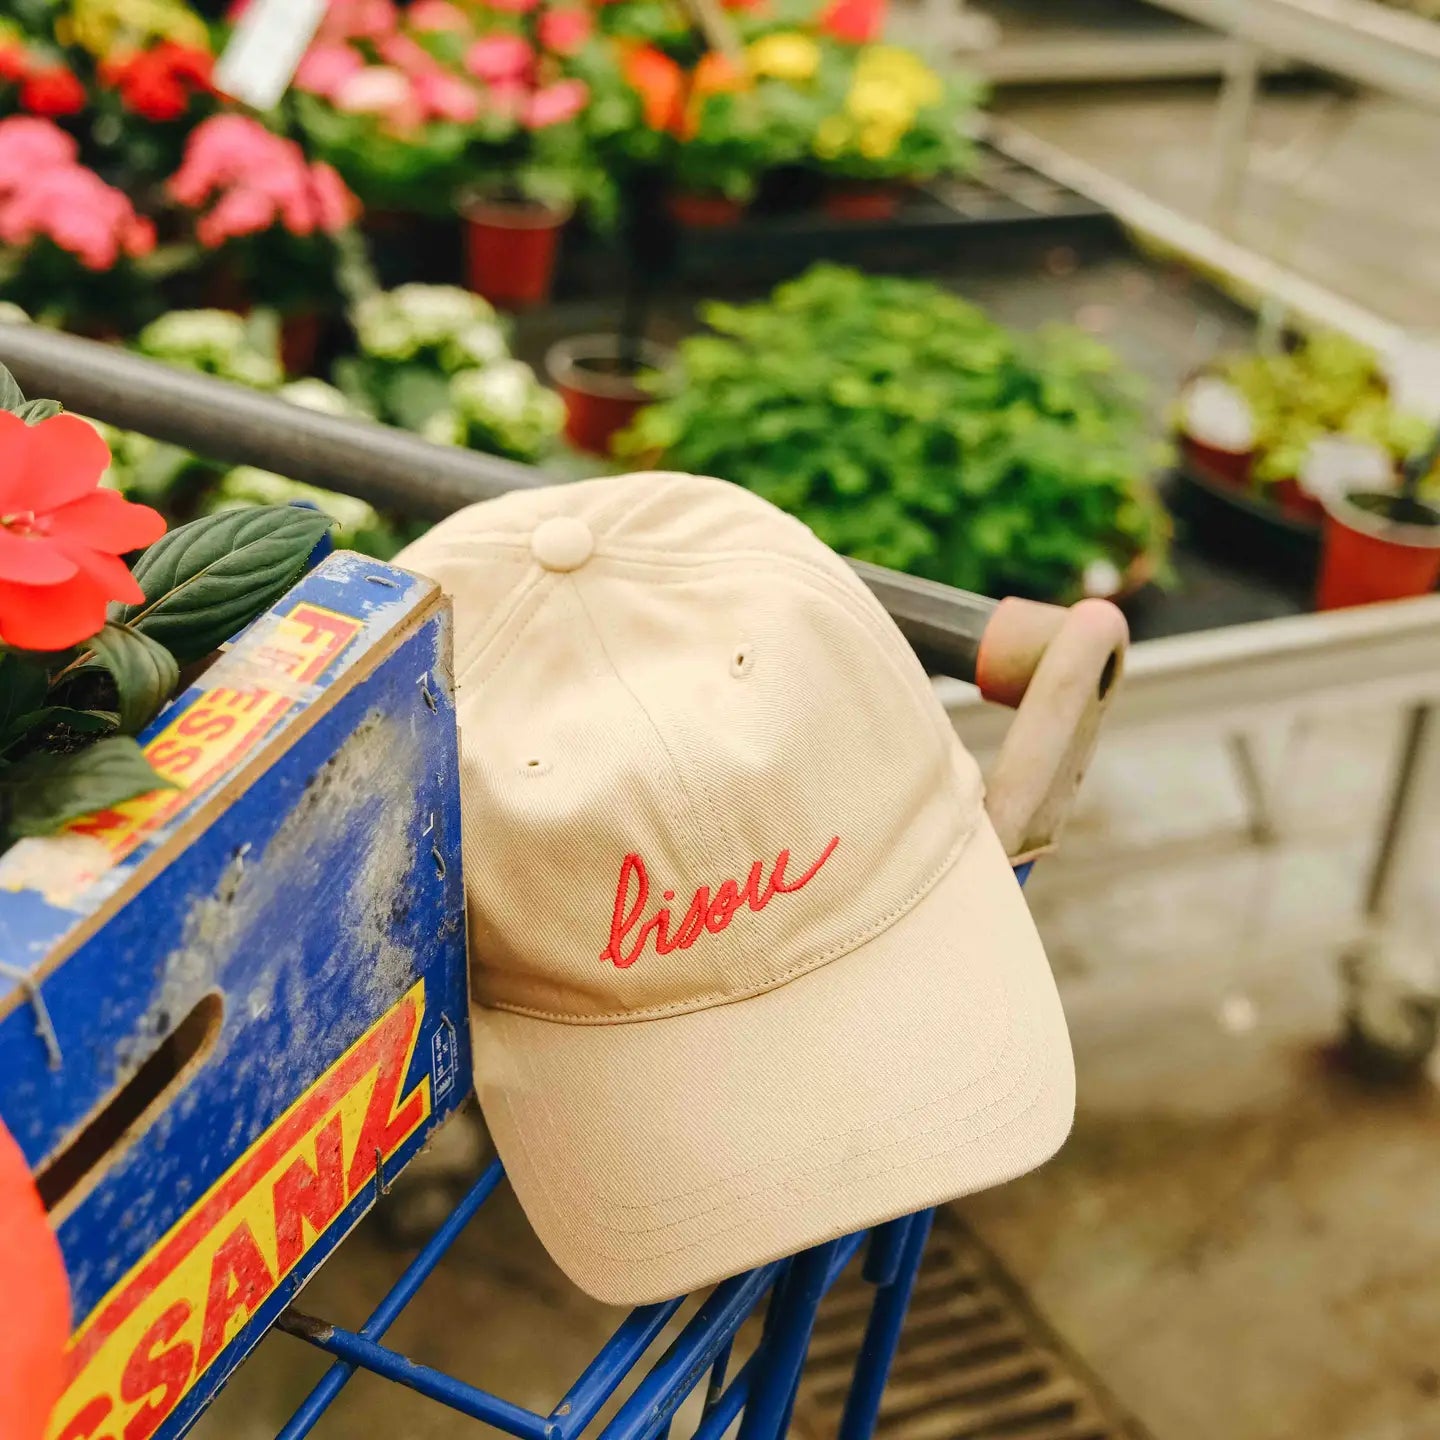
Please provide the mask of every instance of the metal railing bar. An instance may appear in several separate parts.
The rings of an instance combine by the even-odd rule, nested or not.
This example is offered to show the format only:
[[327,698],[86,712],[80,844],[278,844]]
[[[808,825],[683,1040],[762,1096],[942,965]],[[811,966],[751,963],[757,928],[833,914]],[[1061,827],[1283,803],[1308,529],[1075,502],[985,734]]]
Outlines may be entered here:
[[124,429],[135,430],[217,460],[260,467],[426,519],[440,519],[462,507],[515,489],[551,484],[550,477],[531,466],[465,449],[436,445],[394,427],[319,413],[237,384],[179,368],[111,346],[31,325],[0,323],[0,357],[28,396],[58,399],[69,409]]
[[546,1440],[547,1419],[477,1387],[430,1367],[355,1333],[308,1317],[288,1309],[277,1323],[279,1328],[345,1361],[350,1366],[364,1368],[475,1419],[481,1420],[523,1440]]
[[727,1433],[742,1409],[748,1402],[757,1366],[757,1355],[751,1355],[719,1397],[707,1407],[703,1418],[690,1440],[718,1440]]
[[669,1422],[677,1408],[713,1364],[716,1357],[776,1278],[781,1262],[775,1262],[726,1281],[718,1285],[659,1360],[638,1385],[600,1435],[600,1440],[650,1440]]
[[552,1437],[576,1436],[586,1428],[640,1358],[683,1304],[686,1296],[672,1300],[638,1308],[630,1313],[551,1413],[546,1433]]
[[[465,1227],[503,1179],[504,1171],[499,1160],[494,1160],[488,1167],[427,1243],[375,1309],[358,1334],[362,1338],[378,1342],[412,1299]],[[355,1372],[355,1364],[343,1361],[327,1371],[277,1436],[277,1440],[304,1440]]]
[[[55,398],[71,409],[109,424],[143,433],[221,461],[252,465],[356,497],[382,508],[426,519],[440,519],[463,507],[513,490],[553,484],[558,478],[538,468],[461,448],[437,445],[394,427],[318,413],[227,381],[176,368],[115,347],[26,324],[0,323],[0,357],[29,396]],[[996,602],[951,587],[862,562],[851,562],[930,670],[973,681],[978,646]]]

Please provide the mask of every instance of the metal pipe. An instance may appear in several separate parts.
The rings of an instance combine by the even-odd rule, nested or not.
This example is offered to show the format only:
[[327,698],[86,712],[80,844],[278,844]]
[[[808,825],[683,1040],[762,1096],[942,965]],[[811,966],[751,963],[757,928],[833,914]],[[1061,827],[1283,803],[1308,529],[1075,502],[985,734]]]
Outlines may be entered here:
[[[427,519],[440,519],[463,507],[513,490],[556,483],[541,469],[462,448],[440,446],[393,427],[311,411],[262,392],[158,362],[115,347],[26,324],[0,323],[0,361],[9,366],[27,396],[58,399],[69,409],[121,428],[135,430],[221,461],[252,465],[360,498],[380,507]],[[996,601],[863,562],[851,562],[930,670],[973,681],[980,640]]]
[[220,461],[252,465],[358,497],[375,505],[428,519],[440,519],[466,505],[517,489],[551,482],[536,468],[465,449],[436,445],[393,427],[319,413],[232,383],[148,359],[119,348],[25,324],[0,324],[0,357],[28,396],[58,399],[67,408],[118,427],[138,431]]
[[[494,1191],[504,1176],[503,1166],[498,1159],[491,1163],[397,1281],[361,1328],[359,1338],[370,1341],[379,1341],[414,1296],[474,1215]],[[359,1362],[342,1359],[328,1370],[287,1423],[276,1440],[303,1440],[353,1376]]]

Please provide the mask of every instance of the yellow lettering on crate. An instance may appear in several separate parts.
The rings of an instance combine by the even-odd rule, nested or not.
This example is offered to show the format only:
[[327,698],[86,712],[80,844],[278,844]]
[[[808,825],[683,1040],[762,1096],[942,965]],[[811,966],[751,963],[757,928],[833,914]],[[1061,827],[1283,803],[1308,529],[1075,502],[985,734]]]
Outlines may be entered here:
[[119,861],[186,804],[190,795],[206,788],[235,767],[296,703],[294,687],[315,681],[364,625],[360,620],[303,603],[275,621],[264,645],[244,652],[246,662],[275,678],[268,685],[260,681],[237,688],[219,686],[201,692],[145,745],[145,753],[155,770],[178,787],[153,791],[71,822],[63,831],[96,839],[104,845],[111,864]]
[[424,1004],[424,981],[418,983],[295,1101],[137,1265],[120,1281],[72,1335],[67,1352],[67,1387],[55,1411],[49,1440],[147,1440],[320,1237],[432,1112],[428,1074],[407,1096],[400,1093],[415,1050]]

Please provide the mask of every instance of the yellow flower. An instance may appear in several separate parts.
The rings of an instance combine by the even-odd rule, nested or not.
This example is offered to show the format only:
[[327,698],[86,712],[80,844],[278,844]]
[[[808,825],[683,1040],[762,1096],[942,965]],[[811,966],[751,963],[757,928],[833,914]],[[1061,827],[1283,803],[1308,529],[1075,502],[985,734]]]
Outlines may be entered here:
[[757,76],[802,83],[812,78],[818,68],[820,57],[819,47],[810,37],[794,32],[782,32],[763,37],[750,44],[747,52],[752,72]]
[[894,46],[874,45],[863,50],[856,64],[856,82],[884,81],[902,90],[916,108],[937,103],[943,98],[944,88],[939,76],[912,52]]
[[846,97],[845,104],[846,112],[859,124],[881,123],[904,131],[913,123],[916,107],[903,88],[889,81],[871,78],[857,78]]
[[832,115],[821,121],[817,128],[812,147],[817,157],[826,160],[836,159],[845,151],[851,140],[853,131],[850,123],[844,116]]
[[56,37],[64,45],[77,45],[98,57],[110,54],[118,48],[146,48],[153,40],[167,40],[202,49],[207,43],[207,32],[203,21],[181,0],[72,0],[69,14],[56,20]]
[[894,151],[904,132],[904,127],[898,129],[892,126],[877,122],[872,122],[861,129],[859,136],[858,147],[862,156],[871,160],[882,160],[888,158]]

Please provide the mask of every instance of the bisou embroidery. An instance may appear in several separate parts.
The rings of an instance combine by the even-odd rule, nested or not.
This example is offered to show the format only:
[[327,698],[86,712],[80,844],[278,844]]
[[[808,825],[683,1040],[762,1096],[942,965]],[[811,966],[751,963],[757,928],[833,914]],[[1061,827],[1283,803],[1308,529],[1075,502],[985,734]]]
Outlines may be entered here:
[[[754,862],[743,885],[733,879],[724,879],[714,890],[704,885],[697,888],[673,937],[670,932],[672,909],[663,907],[641,922],[649,897],[649,877],[643,858],[635,853],[628,854],[621,863],[610,927],[609,942],[598,958],[625,969],[634,964],[653,934],[656,954],[663,955],[690,948],[704,933],[721,934],[745,905],[753,912],[761,912],[776,894],[792,894],[811,882],[840,843],[836,835],[804,873],[791,882],[785,877],[791,854],[788,848],[779,853],[762,888],[765,861]],[[638,924],[633,945],[627,950],[625,941]],[[667,889],[662,893],[665,901],[673,901],[675,892]]]

